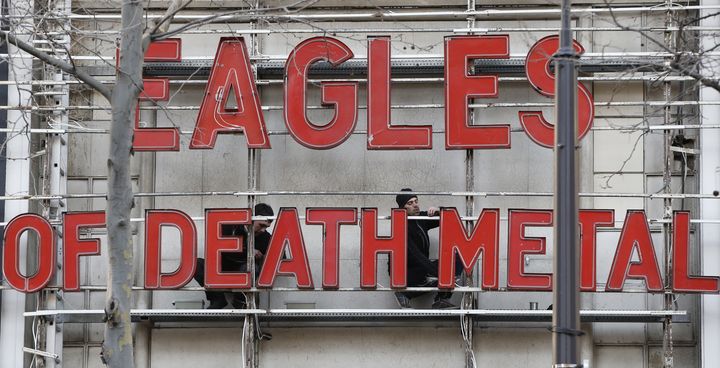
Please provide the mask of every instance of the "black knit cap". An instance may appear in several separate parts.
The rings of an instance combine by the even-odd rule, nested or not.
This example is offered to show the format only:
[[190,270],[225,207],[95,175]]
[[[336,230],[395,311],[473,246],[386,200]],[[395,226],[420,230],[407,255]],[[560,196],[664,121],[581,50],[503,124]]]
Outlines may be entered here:
[[259,203],[255,205],[254,210],[254,214],[260,216],[274,216],[274,212],[272,208],[272,207],[265,203]]
[[[396,197],[396,203],[398,204],[398,208],[403,208],[407,202],[413,198],[417,198],[417,196],[413,194],[398,194]],[[412,192],[412,188],[404,188],[400,190],[403,192]]]

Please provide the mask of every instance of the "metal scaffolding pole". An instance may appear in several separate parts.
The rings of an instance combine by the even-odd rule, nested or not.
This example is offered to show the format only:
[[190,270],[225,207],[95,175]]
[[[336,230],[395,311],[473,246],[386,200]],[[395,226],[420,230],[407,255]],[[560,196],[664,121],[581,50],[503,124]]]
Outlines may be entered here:
[[[243,362],[243,367],[250,368],[257,368],[259,365],[259,351],[260,349],[258,335],[255,330],[259,328],[257,316],[251,315],[245,315],[245,323],[243,326],[244,349],[245,359]],[[253,191],[258,189],[259,161],[260,149],[248,148],[247,189]],[[255,236],[252,221],[248,228],[247,271],[249,272],[252,285],[256,286],[255,267],[256,267],[254,254],[255,246]],[[259,303],[258,294],[254,292],[245,293],[246,308],[252,309],[256,309]],[[252,34],[250,37],[250,56],[257,55],[260,51],[260,45],[257,34]],[[253,209],[256,203],[256,196],[252,194],[247,197],[247,207]],[[251,29],[257,29],[260,24],[256,21],[250,21]],[[253,8],[259,8],[259,1],[257,0],[253,2]],[[254,77],[257,78],[257,69],[253,68]]]
[[[544,18],[555,17],[561,13],[561,9],[545,6],[529,8],[508,8],[504,9],[488,8],[471,11],[458,9],[454,10],[432,10],[414,9],[404,10],[390,9],[386,10],[373,7],[369,10],[361,9],[356,12],[338,12],[328,11],[324,12],[292,13],[268,10],[252,12],[247,9],[239,9],[220,13],[216,12],[194,12],[190,14],[184,13],[176,14],[173,18],[173,24],[180,24],[213,17],[209,24],[258,21],[280,23],[295,21],[299,22],[340,21],[352,22],[363,21],[379,21],[442,20],[465,19],[469,16],[490,18],[503,16],[508,17],[517,16],[540,17]],[[577,16],[614,13],[619,14],[628,14],[644,12],[651,13],[667,12],[679,12],[691,10],[716,10],[720,8],[717,4],[684,6],[678,3],[673,4],[662,6],[653,4],[649,6],[608,6],[604,7],[580,6],[566,13]],[[46,15],[42,19],[55,19],[62,18],[74,21],[120,21],[120,14],[93,12],[93,9],[85,8],[88,13],[76,13],[68,16],[62,15]],[[27,19],[39,16],[31,14],[6,15],[1,19]],[[165,12],[149,12],[144,18],[151,20],[161,19]],[[100,7],[95,9],[108,9]]]
[[[43,183],[43,192],[50,195],[67,193],[68,151],[68,134],[47,134],[45,148],[47,154],[44,161],[45,165],[45,173]],[[45,356],[45,367],[52,368],[62,368],[64,364],[63,350],[64,342],[64,324],[62,320],[54,320],[44,326],[45,330],[44,341],[39,341],[34,348],[42,348],[52,356]],[[53,86],[42,86],[39,94],[47,103],[64,106],[69,104],[69,97],[70,93],[68,85],[55,85]],[[40,294],[43,298],[38,307],[60,310],[65,309],[65,296],[62,290],[46,291]],[[67,207],[62,199],[50,199],[43,205],[43,216],[52,221],[60,221]],[[53,111],[41,116],[43,124],[52,125],[52,123],[67,125],[69,120],[69,115],[67,111]],[[65,81],[65,73],[55,67],[45,64],[43,68],[44,79],[52,79],[56,81]],[[71,5],[69,0],[53,2],[52,10],[59,14],[69,14]],[[62,235],[57,235],[57,269],[62,269],[62,255],[64,251],[65,240]],[[53,37],[53,42],[59,45],[71,45],[70,35],[60,33]],[[69,60],[69,56],[65,48],[57,47],[52,50],[54,56],[65,61]],[[50,22],[46,25],[51,29],[61,29],[69,26],[69,22],[63,22],[56,24]],[[60,280],[59,272],[55,277],[56,281]]]
[[[11,129],[3,143],[4,148],[3,157],[7,178],[4,189],[5,193],[31,194],[30,174],[31,170],[30,141],[25,133],[31,126],[31,114],[23,111],[8,111],[6,117],[7,128]],[[0,354],[4,366],[15,367],[23,367],[28,365],[29,361],[25,361],[23,351],[27,330],[23,316],[28,298],[25,294],[14,290],[2,290],[2,302],[0,306],[0,322],[3,326],[0,330]],[[33,79],[33,65],[31,56],[12,45],[7,45],[9,56],[6,62],[8,70],[8,79],[28,81]],[[10,105],[25,105],[31,103],[32,98],[30,86],[19,83],[17,87],[8,88],[7,100]],[[19,16],[33,13],[34,5],[33,0],[18,0],[2,10],[4,16]],[[8,221],[17,215],[28,212],[30,203],[26,201],[4,202],[5,221]],[[34,29],[34,24],[31,18],[20,22],[8,22],[4,24],[11,31],[22,28]],[[24,42],[31,42],[33,36],[21,36]],[[27,264],[27,256],[22,256],[18,264]],[[29,242],[24,239],[20,246],[26,248]]]
[[[467,368],[472,368],[476,367],[475,358],[473,348],[473,319],[471,315],[464,315],[461,321],[463,327],[461,330],[465,344],[465,360]],[[469,192],[474,191],[474,184],[475,180],[474,173],[474,149],[467,149],[465,159],[465,190]],[[470,309],[477,308],[477,293],[463,293],[461,309]],[[474,196],[465,196],[465,216],[474,216]],[[467,24],[469,29],[475,28],[476,23],[476,19],[473,15],[467,18]],[[476,9],[476,0],[468,0],[467,8],[468,12],[474,12]],[[470,125],[474,125],[476,111],[468,106],[469,112]],[[467,286],[473,286],[473,273],[466,276]],[[466,222],[466,231],[471,232],[475,222]]]
[[[672,257],[672,229],[670,221],[672,218],[672,198],[664,198],[663,203],[664,209],[663,214],[663,218],[669,222],[663,224],[664,259],[665,261],[665,286],[666,290],[672,290],[671,280],[673,263]],[[665,130],[663,133],[663,150],[664,154],[663,167],[663,193],[669,194],[673,192],[671,188],[673,156],[672,148],[673,130]],[[666,318],[663,322],[663,368],[670,368],[674,367],[672,333],[673,322],[671,318]],[[674,32],[668,30],[664,32],[664,43],[669,50],[675,50]],[[672,83],[666,80],[663,84],[663,92],[664,98],[669,104],[672,100]],[[668,125],[673,124],[671,111],[672,106],[668,105],[663,108],[663,124]],[[664,293],[663,298],[664,310],[672,310],[674,296],[670,293]],[[674,24],[673,12],[666,12],[666,25],[670,26]],[[673,58],[666,58],[665,62],[668,66]],[[668,0],[667,4],[672,6],[672,0]]]
[[[7,119],[8,111],[0,111],[0,137],[0,141],[5,142],[7,138],[6,130],[10,132]],[[9,69],[10,69],[8,63],[2,63],[0,66],[0,81],[5,82],[10,86]],[[0,104],[8,104],[8,95],[10,87],[0,87]],[[6,178],[6,166],[0,162],[0,188],[5,188]],[[5,15],[7,12],[9,0],[0,0],[0,14]],[[4,41],[0,46],[0,53],[4,54],[8,53],[8,44]],[[5,220],[5,207],[3,204],[0,208],[0,219]],[[5,21],[0,22],[0,28],[4,31],[9,30],[6,20]],[[3,292],[0,289],[0,312],[3,306],[2,299]],[[0,316],[0,332],[2,329],[2,319]],[[0,264],[2,264],[2,252],[0,252]],[[4,247],[4,242],[1,243]]]
[[577,56],[573,47],[570,13],[571,0],[562,0],[560,46],[555,57],[556,89],[555,114],[557,121],[555,133],[555,162],[554,237],[555,241],[553,286],[553,368],[578,367],[580,326],[579,307],[579,267],[578,206],[576,158],[577,137],[576,133],[577,117],[577,74],[575,60]]
[[[253,29],[234,29],[222,28],[196,29],[184,31],[183,34],[202,35],[206,34],[215,35],[262,35],[285,34],[295,35],[304,34],[314,35],[319,34],[336,34],[350,33],[354,34],[403,33],[455,33],[459,34],[478,33],[488,34],[495,33],[555,32],[559,32],[559,27],[521,27],[513,27],[496,26],[492,27],[470,27],[466,28],[444,27],[393,28],[332,28],[328,27],[307,29],[299,28]],[[69,33],[74,36],[113,36],[120,33],[116,30],[74,30]],[[614,26],[607,27],[575,27],[573,31],[580,32],[629,32],[626,28]],[[670,30],[677,31],[677,27],[644,26],[635,28],[639,31],[654,32]],[[720,27],[712,26],[699,27],[695,26],[687,26],[682,29],[689,31],[719,31]],[[36,40],[34,44],[45,44],[45,40]],[[49,31],[48,35],[56,34]]]
[[[714,295],[706,294],[701,297],[699,329],[698,333],[700,358],[699,367],[710,368],[720,366],[720,303],[720,295]],[[720,193],[720,131],[706,130],[700,130],[699,137],[701,154],[700,158],[699,193]],[[703,275],[720,275],[720,225],[704,224],[699,228],[699,238],[696,242],[700,247],[701,270]],[[706,105],[700,109],[700,124],[705,125],[711,125],[720,120],[720,106]],[[720,216],[720,206],[708,200],[699,200],[699,217],[704,218],[712,218]],[[703,51],[710,50],[717,47],[717,33],[703,32],[700,36],[699,48]],[[715,101],[720,101],[720,92],[708,87],[700,87],[700,100],[704,102]],[[709,26],[717,24],[716,11],[707,10],[699,12],[700,26]],[[720,6],[720,0],[703,0],[699,3],[705,6]],[[720,66],[713,62],[708,71],[716,76],[720,73]]]
[[[243,368],[257,368],[259,361],[259,344],[255,331],[257,327],[255,317],[250,315],[245,315],[245,321],[242,336],[243,337],[244,355]],[[248,147],[248,154],[247,181],[248,189],[255,190],[257,186],[257,155],[259,150]],[[247,268],[253,287],[256,283],[255,272],[254,246],[255,238],[252,223],[250,223],[248,231]],[[255,309],[257,304],[257,294],[253,292],[249,292],[245,294],[246,302],[246,308]],[[254,209],[256,202],[256,196],[251,194],[247,196],[248,208]]]
[[[688,106],[718,106],[720,102],[714,101],[701,102],[697,101],[671,101],[657,100],[655,101],[598,101],[594,102],[594,107],[629,107],[636,106],[657,107],[658,115],[667,106],[677,107]],[[96,110],[107,111],[109,107],[100,105],[74,105],[62,106],[29,104],[27,105],[8,105],[0,106],[0,110],[17,111],[30,111],[34,113],[79,110],[83,111]],[[471,109],[487,109],[517,107],[522,108],[532,108],[553,107],[553,103],[537,102],[503,102],[501,103],[471,103],[467,106]],[[142,105],[140,111],[198,111],[201,106],[168,105],[160,106],[152,106]],[[396,104],[390,106],[392,110],[439,109],[444,108],[444,104],[436,103],[430,104]],[[261,111],[283,111],[284,105],[262,105]],[[323,105],[307,105],[306,110],[320,110],[325,109]],[[269,134],[288,134],[288,131],[270,131]],[[615,128],[619,130],[645,129],[645,127],[629,128]],[[366,131],[358,130],[353,130],[353,134],[366,134]],[[366,110],[368,105],[358,105],[358,110]],[[444,130],[434,129],[432,133],[444,133]],[[190,131],[182,131],[183,134],[190,134]],[[515,129],[516,133],[523,130]],[[91,130],[85,131],[86,132],[98,132]]]

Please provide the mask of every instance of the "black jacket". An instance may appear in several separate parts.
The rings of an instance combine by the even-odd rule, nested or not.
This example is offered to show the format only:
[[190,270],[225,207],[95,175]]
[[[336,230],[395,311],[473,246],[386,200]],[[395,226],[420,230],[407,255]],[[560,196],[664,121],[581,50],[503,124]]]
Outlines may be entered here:
[[[241,252],[223,252],[221,255],[221,262],[223,271],[234,271],[244,269],[244,266],[247,262],[248,234],[246,225],[226,225],[221,227],[221,233],[223,237],[238,236],[243,236],[243,248]],[[254,243],[254,248],[265,255],[270,243],[271,235],[268,231],[264,231],[255,234]],[[255,263],[256,269],[260,269],[264,257],[256,258]],[[239,268],[242,264],[243,268]]]
[[[438,276],[438,271],[437,261],[431,261],[429,255],[430,241],[428,231],[439,226],[439,220],[408,220],[407,225],[407,282],[408,286],[417,286],[424,283],[426,276]],[[421,211],[417,216],[427,216],[427,211]],[[391,266],[390,259],[388,259],[388,272],[390,272]]]
[[[439,227],[439,220],[408,220],[407,227],[407,270],[409,279],[420,278],[427,276],[438,276],[437,263],[430,260],[429,256],[430,240],[428,230]],[[417,215],[424,216],[428,215],[426,211],[422,211]]]

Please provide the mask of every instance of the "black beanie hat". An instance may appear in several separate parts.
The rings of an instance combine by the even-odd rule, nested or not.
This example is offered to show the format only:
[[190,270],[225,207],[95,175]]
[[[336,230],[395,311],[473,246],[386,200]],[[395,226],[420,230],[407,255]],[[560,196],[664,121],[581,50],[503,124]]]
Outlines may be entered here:
[[[396,197],[396,203],[398,204],[398,208],[403,208],[404,206],[409,200],[413,198],[417,198],[417,196],[413,194],[398,194]],[[412,192],[412,188],[404,188],[400,190],[403,192]]]
[[255,205],[254,210],[254,214],[260,216],[274,216],[274,212],[272,208],[272,207],[265,203],[259,203]]

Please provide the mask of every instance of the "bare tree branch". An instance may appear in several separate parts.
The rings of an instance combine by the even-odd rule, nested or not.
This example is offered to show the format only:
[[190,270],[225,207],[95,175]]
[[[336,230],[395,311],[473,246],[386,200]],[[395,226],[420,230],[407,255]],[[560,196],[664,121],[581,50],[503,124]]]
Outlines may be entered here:
[[[697,82],[705,86],[716,90],[720,92],[720,79],[710,76],[703,75],[698,69],[702,56],[719,47],[719,44],[709,50],[705,50],[697,55],[690,54],[686,52],[679,52],[669,47],[664,43],[640,29],[634,27],[630,27],[620,23],[607,0],[603,1],[610,11],[609,13],[614,24],[623,30],[638,33],[648,41],[659,47],[663,50],[673,55],[673,59],[666,63],[648,63],[655,67],[673,72],[692,78]],[[720,11],[698,18],[693,18],[692,22],[720,15]],[[690,23],[686,22],[678,26],[681,32]]]
[[8,43],[12,44],[31,55],[36,57],[45,63],[49,64],[58,68],[65,72],[74,76],[94,89],[104,96],[110,102],[112,93],[111,89],[104,85],[98,80],[79,69],[75,68],[75,66],[50,55],[19,39],[9,32],[5,31],[0,31],[0,36],[6,39]]
[[149,38],[154,34],[167,32],[170,26],[170,22],[175,15],[180,11],[187,7],[193,0],[173,0],[163,17],[152,26],[147,30],[144,36]]
[[669,68],[683,75],[691,77],[704,86],[712,88],[720,92],[720,82],[716,79],[710,78],[705,76],[698,72],[692,70],[686,66],[679,63],[675,61],[669,62]]
[[625,31],[630,31],[639,33],[640,35],[644,37],[649,41],[669,53],[675,54],[674,50],[672,50],[665,45],[665,43],[655,39],[647,34],[646,32],[640,29],[635,28],[626,26],[620,23],[616,17],[615,13],[610,5],[607,0],[604,0],[605,4],[610,11],[609,13],[614,24],[618,27]]
[[247,17],[247,21],[251,21],[256,20],[258,13],[263,13],[275,11],[283,11],[287,13],[292,13],[297,12],[319,1],[320,0],[299,0],[295,2],[284,6],[259,9],[242,9],[219,13],[208,17],[192,21],[174,30],[166,32],[153,34],[152,36],[152,40],[158,40],[168,38],[186,31],[212,22],[220,18],[228,16],[237,15],[245,13],[250,13]]

